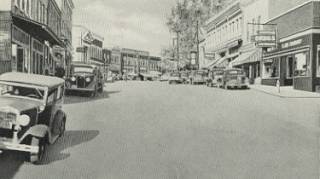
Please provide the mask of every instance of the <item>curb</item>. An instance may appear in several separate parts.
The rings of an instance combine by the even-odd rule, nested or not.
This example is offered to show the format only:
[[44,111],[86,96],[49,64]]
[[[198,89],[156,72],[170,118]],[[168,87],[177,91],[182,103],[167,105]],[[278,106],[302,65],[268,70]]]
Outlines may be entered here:
[[315,99],[320,98],[320,96],[316,97],[318,96],[312,96],[314,97],[308,96],[290,96],[278,94],[273,93],[269,92],[267,92],[267,91],[252,87],[251,85],[250,88],[250,89],[260,92],[276,97],[290,99]]

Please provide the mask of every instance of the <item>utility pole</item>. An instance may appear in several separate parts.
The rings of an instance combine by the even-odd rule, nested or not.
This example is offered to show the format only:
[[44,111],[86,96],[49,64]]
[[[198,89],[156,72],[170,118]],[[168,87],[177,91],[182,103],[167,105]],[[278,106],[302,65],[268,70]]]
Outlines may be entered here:
[[197,50],[197,63],[196,61],[197,65],[197,69],[198,71],[200,67],[199,64],[200,55],[199,52],[200,52],[199,47],[199,19],[197,19],[197,23],[196,32],[197,30],[196,36]]
[[180,71],[180,50],[179,47],[180,49],[179,44],[179,39],[180,41],[179,33],[181,32],[177,31],[176,30],[177,36],[177,55],[178,67],[178,71]]

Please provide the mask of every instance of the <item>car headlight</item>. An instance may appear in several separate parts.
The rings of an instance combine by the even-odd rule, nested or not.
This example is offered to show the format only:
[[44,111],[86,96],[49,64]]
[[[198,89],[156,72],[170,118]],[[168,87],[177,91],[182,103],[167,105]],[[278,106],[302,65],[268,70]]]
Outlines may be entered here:
[[84,80],[86,80],[86,82],[90,82],[92,80],[88,77]]
[[71,81],[75,82],[73,81],[76,81],[76,79],[77,78],[73,77],[72,76]]
[[17,123],[22,126],[26,126],[29,125],[30,121],[30,117],[27,115],[22,115],[17,118]]

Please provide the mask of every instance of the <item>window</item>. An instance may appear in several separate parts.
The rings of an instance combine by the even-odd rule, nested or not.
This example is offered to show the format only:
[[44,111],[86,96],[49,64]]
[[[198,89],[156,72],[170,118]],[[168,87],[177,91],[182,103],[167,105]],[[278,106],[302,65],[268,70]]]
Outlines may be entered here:
[[310,69],[308,69],[307,60],[307,53],[300,53],[295,55],[295,65],[294,63],[295,68],[294,75],[297,76],[308,76],[310,73]]
[[57,94],[57,90],[54,90],[50,92],[47,99],[47,103],[49,104],[53,103],[57,95],[55,94]]
[[269,59],[264,61],[263,66],[263,78],[278,78],[280,73],[280,60],[277,58],[273,59]]

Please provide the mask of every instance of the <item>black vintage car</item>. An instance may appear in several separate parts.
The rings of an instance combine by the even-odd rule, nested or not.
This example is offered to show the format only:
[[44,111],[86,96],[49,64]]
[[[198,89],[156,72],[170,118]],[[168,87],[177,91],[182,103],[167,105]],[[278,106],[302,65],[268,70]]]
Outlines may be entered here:
[[72,73],[70,78],[66,79],[66,90],[69,92],[79,91],[82,92],[88,92],[92,97],[96,96],[97,92],[103,92],[104,84],[103,76],[99,69],[92,65],[84,64],[72,64]]
[[0,76],[0,151],[6,150],[19,151],[25,154],[27,160],[33,163],[41,163],[47,146],[48,144],[52,144],[65,133],[66,115],[62,109],[64,94],[65,81],[59,78],[46,76],[20,73],[7,73]]

